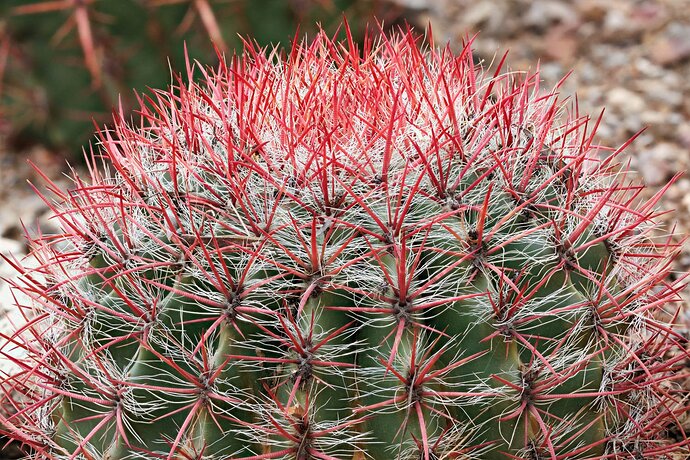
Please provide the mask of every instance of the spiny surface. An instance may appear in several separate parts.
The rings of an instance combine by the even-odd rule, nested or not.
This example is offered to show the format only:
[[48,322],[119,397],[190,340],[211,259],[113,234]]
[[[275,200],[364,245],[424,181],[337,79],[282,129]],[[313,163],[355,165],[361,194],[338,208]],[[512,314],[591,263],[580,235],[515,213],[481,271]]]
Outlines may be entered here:
[[42,262],[15,287],[33,299],[25,308],[30,321],[2,350],[25,349],[19,372],[3,378],[3,387],[24,396],[4,424],[41,459],[344,459],[665,458],[685,443],[664,440],[687,408],[676,388],[674,371],[685,357],[666,357],[681,338],[656,318],[676,300],[679,285],[665,282],[676,247],[669,240],[652,238],[657,197],[645,203],[613,161],[616,155],[592,142],[596,123],[567,109],[554,92],[540,89],[538,75],[486,74],[474,65],[469,44],[456,56],[448,50],[420,49],[414,34],[354,45],[349,37],[341,43],[319,34],[312,42],[295,45],[287,56],[246,46],[244,53],[213,70],[200,68],[201,83],[187,83],[142,99],[141,123],[129,126],[122,118],[100,137],[104,168],[94,158],[88,183],[76,177],[74,190],[55,192],[54,208],[64,233],[36,239],[34,255]]

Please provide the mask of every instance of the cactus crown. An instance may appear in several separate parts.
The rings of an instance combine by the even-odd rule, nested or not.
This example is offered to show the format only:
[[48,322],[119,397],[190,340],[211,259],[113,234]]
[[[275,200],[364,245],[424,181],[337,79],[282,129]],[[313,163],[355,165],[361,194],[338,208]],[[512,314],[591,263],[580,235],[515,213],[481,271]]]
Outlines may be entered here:
[[685,357],[668,357],[680,339],[659,316],[676,300],[679,285],[665,281],[676,249],[670,238],[654,238],[657,195],[645,202],[614,163],[616,155],[593,143],[596,124],[540,87],[538,74],[486,73],[474,64],[469,43],[456,56],[448,49],[422,48],[412,32],[355,45],[347,30],[343,42],[321,34],[283,54],[247,44],[243,53],[213,69],[197,68],[201,81],[184,83],[141,99],[141,124],[127,124],[120,115],[114,128],[101,133],[99,150],[108,160],[101,167],[94,154],[88,182],[76,177],[72,191],[53,190],[62,233],[33,239],[38,266],[27,270],[16,288],[32,300],[25,307],[30,320],[2,350],[22,349],[17,371],[2,380],[3,388],[23,395],[3,424],[39,458],[64,459],[344,459],[661,458],[685,444],[664,438],[687,408],[675,388],[675,370]]

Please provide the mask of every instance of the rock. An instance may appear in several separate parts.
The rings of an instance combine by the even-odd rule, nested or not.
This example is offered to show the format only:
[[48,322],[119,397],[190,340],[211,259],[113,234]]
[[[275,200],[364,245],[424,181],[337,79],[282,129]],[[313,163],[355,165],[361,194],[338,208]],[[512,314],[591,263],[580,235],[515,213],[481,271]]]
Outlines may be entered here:
[[558,61],[567,63],[571,62],[577,53],[579,41],[572,26],[568,25],[558,25],[550,28],[546,34],[544,41],[546,45],[544,51],[546,56]]
[[675,65],[684,60],[690,57],[690,25],[677,22],[673,22],[666,27],[663,34],[657,37],[650,46],[650,56],[652,60],[658,64],[667,67]]
[[649,78],[657,78],[664,77],[667,72],[663,68],[658,65],[654,63],[649,59],[645,57],[640,57],[634,61],[634,69],[642,75]]
[[607,38],[614,39],[617,35],[620,38],[625,38],[620,35],[626,35],[630,34],[629,27],[629,19],[627,16],[626,12],[620,9],[610,9],[606,14],[604,21],[604,28],[603,28]]
[[429,8],[429,0],[394,0],[393,3],[397,4],[403,7],[415,10],[421,10]]
[[498,27],[501,22],[505,23],[500,7],[497,9],[491,2],[485,1],[481,1],[473,4],[467,8],[463,15],[462,20],[465,24],[471,25],[475,28],[488,29],[492,31]]
[[662,26],[668,19],[668,12],[666,6],[657,0],[658,1],[643,1],[637,4],[634,4],[630,11],[629,17],[630,15],[631,26],[635,29],[645,32],[656,30]]
[[676,140],[681,144],[679,145],[687,150],[690,150],[690,122],[683,122],[677,127],[676,132]]
[[[22,253],[23,243],[17,240],[0,237],[0,254],[13,254],[17,255]],[[2,268],[6,263],[0,258],[0,275],[2,275]]]
[[591,54],[600,64],[598,66],[615,71],[617,71],[624,68],[630,64],[630,56],[626,53],[621,52],[619,46],[615,46],[607,43],[605,44],[599,44],[593,45]]
[[681,107],[684,95],[675,88],[671,87],[658,79],[645,79],[637,82],[637,87],[641,90],[644,95],[645,100],[656,102],[668,109]]
[[599,22],[603,20],[607,12],[606,0],[582,0],[576,2],[576,7],[584,21]]
[[606,104],[628,114],[632,112],[642,112],[645,108],[645,100],[634,92],[622,87],[617,87],[610,90],[606,96]]
[[537,0],[530,3],[530,6],[523,18],[523,23],[538,30],[544,30],[554,24],[574,24],[578,22],[578,17],[574,9],[568,3],[564,2],[549,0]]
[[676,160],[678,155],[677,147],[673,144],[665,142],[657,145],[649,149],[642,150],[636,161],[636,168],[646,184],[655,186],[665,184],[675,173]]
[[[690,193],[686,193],[688,194],[685,194],[681,201],[684,207],[685,211],[685,212],[690,214]],[[683,261],[682,259],[682,261],[686,266],[690,266],[690,254],[686,254]]]

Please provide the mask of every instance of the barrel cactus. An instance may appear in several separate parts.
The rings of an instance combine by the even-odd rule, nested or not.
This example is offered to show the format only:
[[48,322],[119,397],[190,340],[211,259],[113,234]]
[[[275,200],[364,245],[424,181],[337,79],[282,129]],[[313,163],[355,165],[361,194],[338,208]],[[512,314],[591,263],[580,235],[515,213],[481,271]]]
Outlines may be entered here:
[[24,443],[29,457],[56,459],[522,459],[665,458],[684,449],[685,440],[672,438],[688,408],[677,381],[684,359],[680,336],[671,329],[681,280],[667,281],[677,247],[669,236],[658,237],[658,194],[645,202],[615,161],[618,152],[593,143],[597,123],[540,86],[539,74],[488,73],[474,63],[469,42],[459,54],[429,45],[411,32],[355,44],[348,32],[341,41],[321,34],[283,53],[246,43],[244,51],[213,69],[188,64],[187,80],[143,98],[138,123],[119,115],[113,127],[102,131],[91,158],[89,179],[74,178],[74,188],[47,196],[63,231],[32,239],[37,268],[26,269],[14,288],[30,300],[22,305],[28,321],[2,348],[19,369],[1,380],[6,393],[19,394],[3,423],[10,435]]

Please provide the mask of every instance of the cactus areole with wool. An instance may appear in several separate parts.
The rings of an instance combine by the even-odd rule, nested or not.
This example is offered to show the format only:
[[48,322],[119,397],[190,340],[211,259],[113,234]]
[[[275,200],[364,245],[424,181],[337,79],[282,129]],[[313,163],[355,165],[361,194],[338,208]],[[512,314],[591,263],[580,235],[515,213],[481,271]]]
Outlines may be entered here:
[[217,69],[188,68],[190,81],[142,99],[140,122],[119,121],[102,133],[98,148],[105,161],[92,161],[90,180],[74,179],[74,187],[49,199],[62,233],[33,238],[38,267],[27,269],[15,288],[30,298],[24,305],[28,322],[4,347],[19,368],[1,381],[6,392],[16,394],[14,413],[1,422],[35,459],[325,459],[661,459],[683,450],[684,441],[669,437],[688,408],[678,393],[675,372],[686,356],[668,357],[681,340],[660,317],[672,322],[679,284],[665,281],[676,248],[668,239],[654,239],[656,195],[645,202],[612,160],[617,154],[593,143],[596,124],[539,86],[538,74],[486,73],[474,64],[469,44],[458,54],[428,46],[410,32],[356,46],[347,31],[342,42],[322,34],[281,54],[247,44],[242,55],[224,61]]

